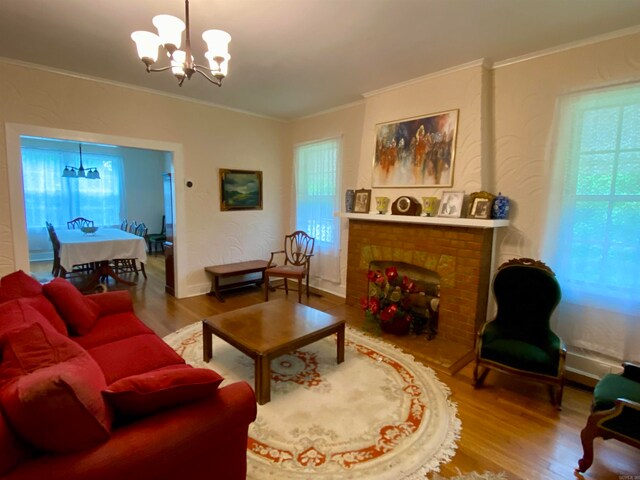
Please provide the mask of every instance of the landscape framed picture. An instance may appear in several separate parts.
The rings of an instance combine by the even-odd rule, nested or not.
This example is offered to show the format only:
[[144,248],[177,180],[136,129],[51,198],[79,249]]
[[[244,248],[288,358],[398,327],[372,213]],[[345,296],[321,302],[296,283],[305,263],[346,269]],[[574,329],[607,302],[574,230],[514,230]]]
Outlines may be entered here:
[[219,169],[220,198],[220,211],[245,210],[262,210],[263,201],[262,186],[262,171]]
[[402,120],[376,125],[376,141],[373,165],[372,188],[395,187],[453,187],[453,178],[459,109]]

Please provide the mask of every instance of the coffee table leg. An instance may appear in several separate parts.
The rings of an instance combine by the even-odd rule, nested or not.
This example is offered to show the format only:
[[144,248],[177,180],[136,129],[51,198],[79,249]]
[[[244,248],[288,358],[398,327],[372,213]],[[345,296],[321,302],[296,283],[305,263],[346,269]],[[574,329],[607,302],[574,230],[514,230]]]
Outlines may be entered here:
[[342,363],[344,360],[345,335],[345,326],[344,324],[340,326],[337,332],[337,364]]
[[203,361],[208,362],[212,357],[212,334],[209,330],[205,322],[203,320]]
[[260,355],[255,358],[255,391],[258,404],[262,405],[268,403],[270,400],[270,380],[271,375],[270,366],[270,358]]

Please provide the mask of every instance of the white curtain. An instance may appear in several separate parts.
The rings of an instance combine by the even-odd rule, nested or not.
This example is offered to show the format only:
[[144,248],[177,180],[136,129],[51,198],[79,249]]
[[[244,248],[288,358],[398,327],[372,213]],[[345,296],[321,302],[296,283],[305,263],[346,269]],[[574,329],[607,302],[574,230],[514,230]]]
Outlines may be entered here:
[[340,162],[340,140],[336,138],[295,146],[296,213],[296,229],[304,231],[315,238],[315,252],[312,261],[311,276],[335,283],[340,283],[340,231],[339,218],[335,214],[339,209],[338,187],[339,183],[338,175]]
[[51,252],[51,246],[45,226],[46,220],[58,228],[67,228],[66,222],[77,217],[83,217],[94,221],[96,226],[118,226],[124,216],[125,200],[123,184],[123,158],[116,153],[100,154],[83,152],[82,159],[85,168],[98,168],[101,179],[73,178],[62,178],[62,172],[67,165],[78,167],[80,160],[78,152],[44,148],[35,148],[22,146],[22,163],[26,221],[29,240],[30,256],[32,260],[42,259],[42,252]]
[[633,85],[566,96],[559,101],[555,144],[551,157],[552,173],[544,254],[556,273],[562,288],[563,298],[557,317],[557,331],[569,345],[617,359],[640,361],[640,242],[640,86]]

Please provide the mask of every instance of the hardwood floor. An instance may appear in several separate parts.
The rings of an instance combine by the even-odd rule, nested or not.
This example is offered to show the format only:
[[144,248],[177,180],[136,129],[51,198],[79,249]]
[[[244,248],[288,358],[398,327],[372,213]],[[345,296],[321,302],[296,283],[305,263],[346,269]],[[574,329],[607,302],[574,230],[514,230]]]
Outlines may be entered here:
[[[480,471],[505,472],[509,479],[558,480],[577,478],[600,480],[640,480],[640,451],[615,440],[595,440],[595,463],[584,476],[573,473],[581,454],[580,433],[588,416],[592,393],[588,390],[572,384],[565,386],[562,412],[558,412],[551,404],[546,387],[495,372],[490,373],[483,388],[476,390],[472,387],[472,362],[451,376],[441,364],[430,361],[429,344],[424,338],[403,338],[402,348],[417,359],[438,371],[438,378],[451,389],[451,400],[457,404],[459,418],[462,422],[462,431],[455,456],[449,463],[442,466],[440,474],[445,477],[456,476],[459,472]],[[133,298],[137,315],[158,334],[162,336],[211,315],[263,302],[262,289],[251,287],[228,292],[224,304],[207,295],[178,300],[164,293],[164,257],[149,256],[146,266],[148,280],[139,275],[137,285],[129,289]],[[342,299],[328,295],[318,296],[312,295],[307,304],[312,307],[338,315],[344,315],[350,325],[356,328],[360,325],[362,316],[359,310],[344,305]],[[50,264],[32,264],[32,271],[42,282],[50,279]],[[284,291],[278,290],[270,294],[270,299],[284,298]],[[297,295],[292,292],[287,299],[295,303]]]

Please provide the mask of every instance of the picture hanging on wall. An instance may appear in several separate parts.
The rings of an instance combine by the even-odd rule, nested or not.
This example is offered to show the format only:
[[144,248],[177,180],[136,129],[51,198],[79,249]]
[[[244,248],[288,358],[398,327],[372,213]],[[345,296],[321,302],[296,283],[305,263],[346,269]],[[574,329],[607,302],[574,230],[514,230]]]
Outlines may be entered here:
[[376,125],[376,141],[373,167],[372,188],[392,187],[453,187],[453,177],[459,109],[419,117]]
[[241,210],[262,210],[262,171],[220,169],[219,173],[220,193],[220,211]]

